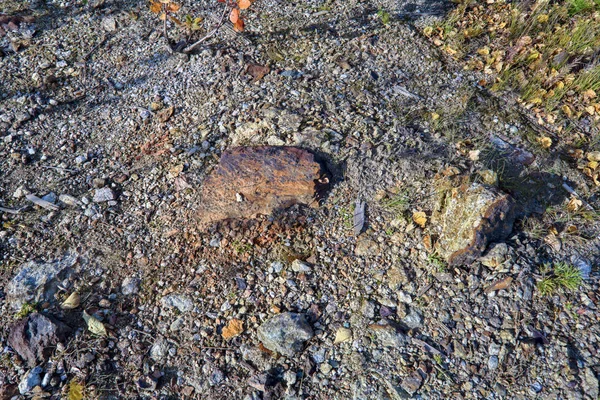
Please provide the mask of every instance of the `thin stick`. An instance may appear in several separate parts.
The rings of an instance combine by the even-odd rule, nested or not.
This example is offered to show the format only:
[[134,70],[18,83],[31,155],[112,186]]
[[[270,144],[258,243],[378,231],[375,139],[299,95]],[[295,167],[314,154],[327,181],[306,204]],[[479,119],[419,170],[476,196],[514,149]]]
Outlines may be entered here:
[[167,19],[168,15],[167,4],[164,4],[163,2],[164,15],[165,17],[163,21],[163,32],[164,36],[167,41],[167,43],[169,43],[169,39],[167,33]]
[[196,42],[189,46],[184,49],[183,52],[187,54],[191,52],[199,45],[216,34],[223,24],[228,9],[228,5],[225,5],[223,13],[216,27],[210,32],[205,36]]
[[20,210],[5,208],[0,206],[0,211],[7,213],[14,214],[16,214],[15,215],[20,213]]

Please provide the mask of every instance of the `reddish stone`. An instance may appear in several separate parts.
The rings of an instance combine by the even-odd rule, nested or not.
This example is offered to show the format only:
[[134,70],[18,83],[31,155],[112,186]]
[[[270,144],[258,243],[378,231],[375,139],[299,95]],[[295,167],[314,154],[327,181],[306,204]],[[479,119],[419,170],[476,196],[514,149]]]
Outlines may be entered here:
[[318,194],[326,187],[328,180],[326,172],[309,151],[295,147],[257,146],[234,148],[223,153],[219,163],[205,181],[201,193],[201,203],[199,215],[201,223],[209,223],[226,219],[253,218],[260,214],[267,215],[275,210],[289,207],[295,204],[305,204],[313,207],[318,205]]

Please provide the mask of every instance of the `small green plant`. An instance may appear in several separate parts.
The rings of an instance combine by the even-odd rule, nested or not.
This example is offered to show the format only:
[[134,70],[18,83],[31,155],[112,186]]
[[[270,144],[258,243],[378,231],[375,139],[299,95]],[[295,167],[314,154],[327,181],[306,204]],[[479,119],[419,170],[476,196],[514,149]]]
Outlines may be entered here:
[[429,254],[428,259],[429,264],[433,266],[438,273],[442,273],[447,271],[447,264],[443,258],[436,252],[432,252],[434,253]]
[[581,271],[575,266],[562,262],[554,263],[552,269],[547,263],[541,268],[542,278],[537,285],[538,290],[542,296],[547,296],[552,294],[561,289],[572,291],[576,290],[581,284],[583,280],[581,275]]
[[232,246],[234,250],[237,254],[248,253],[252,251],[252,245],[248,243],[244,243],[238,240],[234,240],[232,243]]
[[33,303],[34,304],[28,303],[24,303],[21,308],[21,310],[14,316],[18,319],[21,319],[37,311],[37,304]]
[[388,25],[390,21],[390,14],[382,8],[380,8],[377,13],[378,17],[382,20],[381,21],[384,25]]

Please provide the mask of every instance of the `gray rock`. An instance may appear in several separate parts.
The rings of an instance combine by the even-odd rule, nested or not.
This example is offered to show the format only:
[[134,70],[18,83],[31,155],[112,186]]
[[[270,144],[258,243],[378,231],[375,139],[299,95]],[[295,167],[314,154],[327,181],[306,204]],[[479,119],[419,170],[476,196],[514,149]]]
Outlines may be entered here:
[[55,204],[58,198],[57,196],[54,192],[50,192],[42,197],[42,200],[46,201],[50,203]]
[[498,356],[490,356],[488,360],[488,368],[491,370],[493,370],[497,369],[499,363],[499,359]]
[[489,248],[487,252],[479,260],[482,264],[491,268],[497,268],[504,264],[508,257],[508,246],[504,243],[493,243]]
[[61,194],[58,199],[62,203],[66,205],[73,206],[77,206],[81,204],[81,203],[78,199],[73,196],[66,194]]
[[142,281],[138,278],[134,277],[126,277],[123,281],[121,285],[121,290],[124,295],[128,295],[137,294],[139,291],[139,286],[141,282]]
[[78,254],[69,254],[62,259],[51,262],[44,262],[30,261],[23,264],[18,268],[17,273],[7,286],[7,296],[8,302],[15,311],[19,311],[24,304],[34,302],[52,301],[58,287],[58,283],[67,277],[72,272],[72,268],[78,261]]
[[408,328],[413,329],[417,329],[422,327],[423,325],[423,317],[420,311],[413,307],[411,307],[410,306],[408,315],[405,316],[402,320],[402,321]]
[[107,187],[102,187],[104,188],[96,189],[93,197],[93,201],[97,203],[105,202],[115,200],[116,198],[115,194],[111,189]]
[[17,322],[9,328],[8,343],[19,356],[31,367],[46,361],[57,344],[64,342],[68,334],[71,330],[68,326],[57,320],[37,313],[33,313],[27,317]]
[[309,264],[301,260],[297,259],[292,262],[291,267],[294,272],[310,272],[311,268]]
[[582,383],[582,387],[584,391],[590,398],[594,399],[598,399],[600,395],[599,382],[598,378],[594,372],[591,368],[585,368],[583,375]]
[[275,316],[264,322],[258,329],[258,337],[265,347],[271,350],[290,357],[302,350],[305,342],[313,337],[313,331],[304,314],[286,312]]
[[184,318],[182,317],[178,317],[170,326],[170,331],[175,332],[176,332],[180,331],[184,324]]
[[377,242],[370,239],[364,238],[359,238],[356,245],[355,250],[355,255],[361,256],[376,255],[379,250]]
[[262,392],[266,391],[267,383],[268,385],[269,375],[266,373],[261,373],[252,376],[247,380],[248,385]]
[[102,28],[108,32],[113,32],[117,29],[115,17],[113,16],[108,16],[104,18],[103,19],[101,24]]
[[397,348],[404,347],[409,343],[410,339],[406,334],[400,331],[394,327],[390,325],[373,324],[368,326],[369,330],[375,333],[377,338],[383,346]]
[[171,294],[166,296],[161,299],[161,303],[164,307],[171,308],[176,308],[182,313],[191,311],[193,308],[193,302],[190,296],[182,294]]
[[423,379],[421,375],[418,371],[415,371],[403,379],[401,383],[401,387],[408,393],[412,396],[417,392],[423,383]]
[[42,367],[38,366],[31,370],[23,377],[18,386],[20,394],[24,395],[30,392],[37,386],[41,385],[41,377],[40,375],[43,371]]
[[574,266],[580,270],[582,279],[587,280],[589,279],[592,271],[592,267],[591,263],[587,260],[582,258],[576,257],[573,263]]
[[291,370],[288,370],[284,372],[283,378],[287,385],[289,387],[293,386],[297,381],[297,373]]
[[150,350],[150,356],[154,361],[159,362],[163,360],[167,355],[169,349],[167,341],[164,339],[157,339],[159,340],[155,341]]

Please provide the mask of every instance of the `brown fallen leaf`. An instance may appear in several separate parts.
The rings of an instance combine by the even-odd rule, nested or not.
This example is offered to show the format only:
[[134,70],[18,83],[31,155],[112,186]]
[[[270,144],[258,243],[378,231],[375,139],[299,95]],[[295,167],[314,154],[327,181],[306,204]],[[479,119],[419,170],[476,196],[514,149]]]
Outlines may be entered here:
[[243,321],[242,321],[238,319],[233,319],[228,322],[227,326],[223,328],[222,333],[222,337],[225,339],[229,339],[239,335],[240,334],[244,331],[243,326]]
[[431,252],[433,248],[432,243],[431,236],[429,235],[424,235],[423,238],[423,246],[424,246],[426,251]]
[[270,72],[270,68],[268,66],[264,66],[257,64],[248,64],[246,70],[247,73],[253,77],[252,81],[253,83],[258,81],[268,74]]
[[506,277],[506,278],[496,281],[485,289],[485,293],[488,293],[496,291],[501,290],[507,289],[511,284],[513,279],[512,277]]

